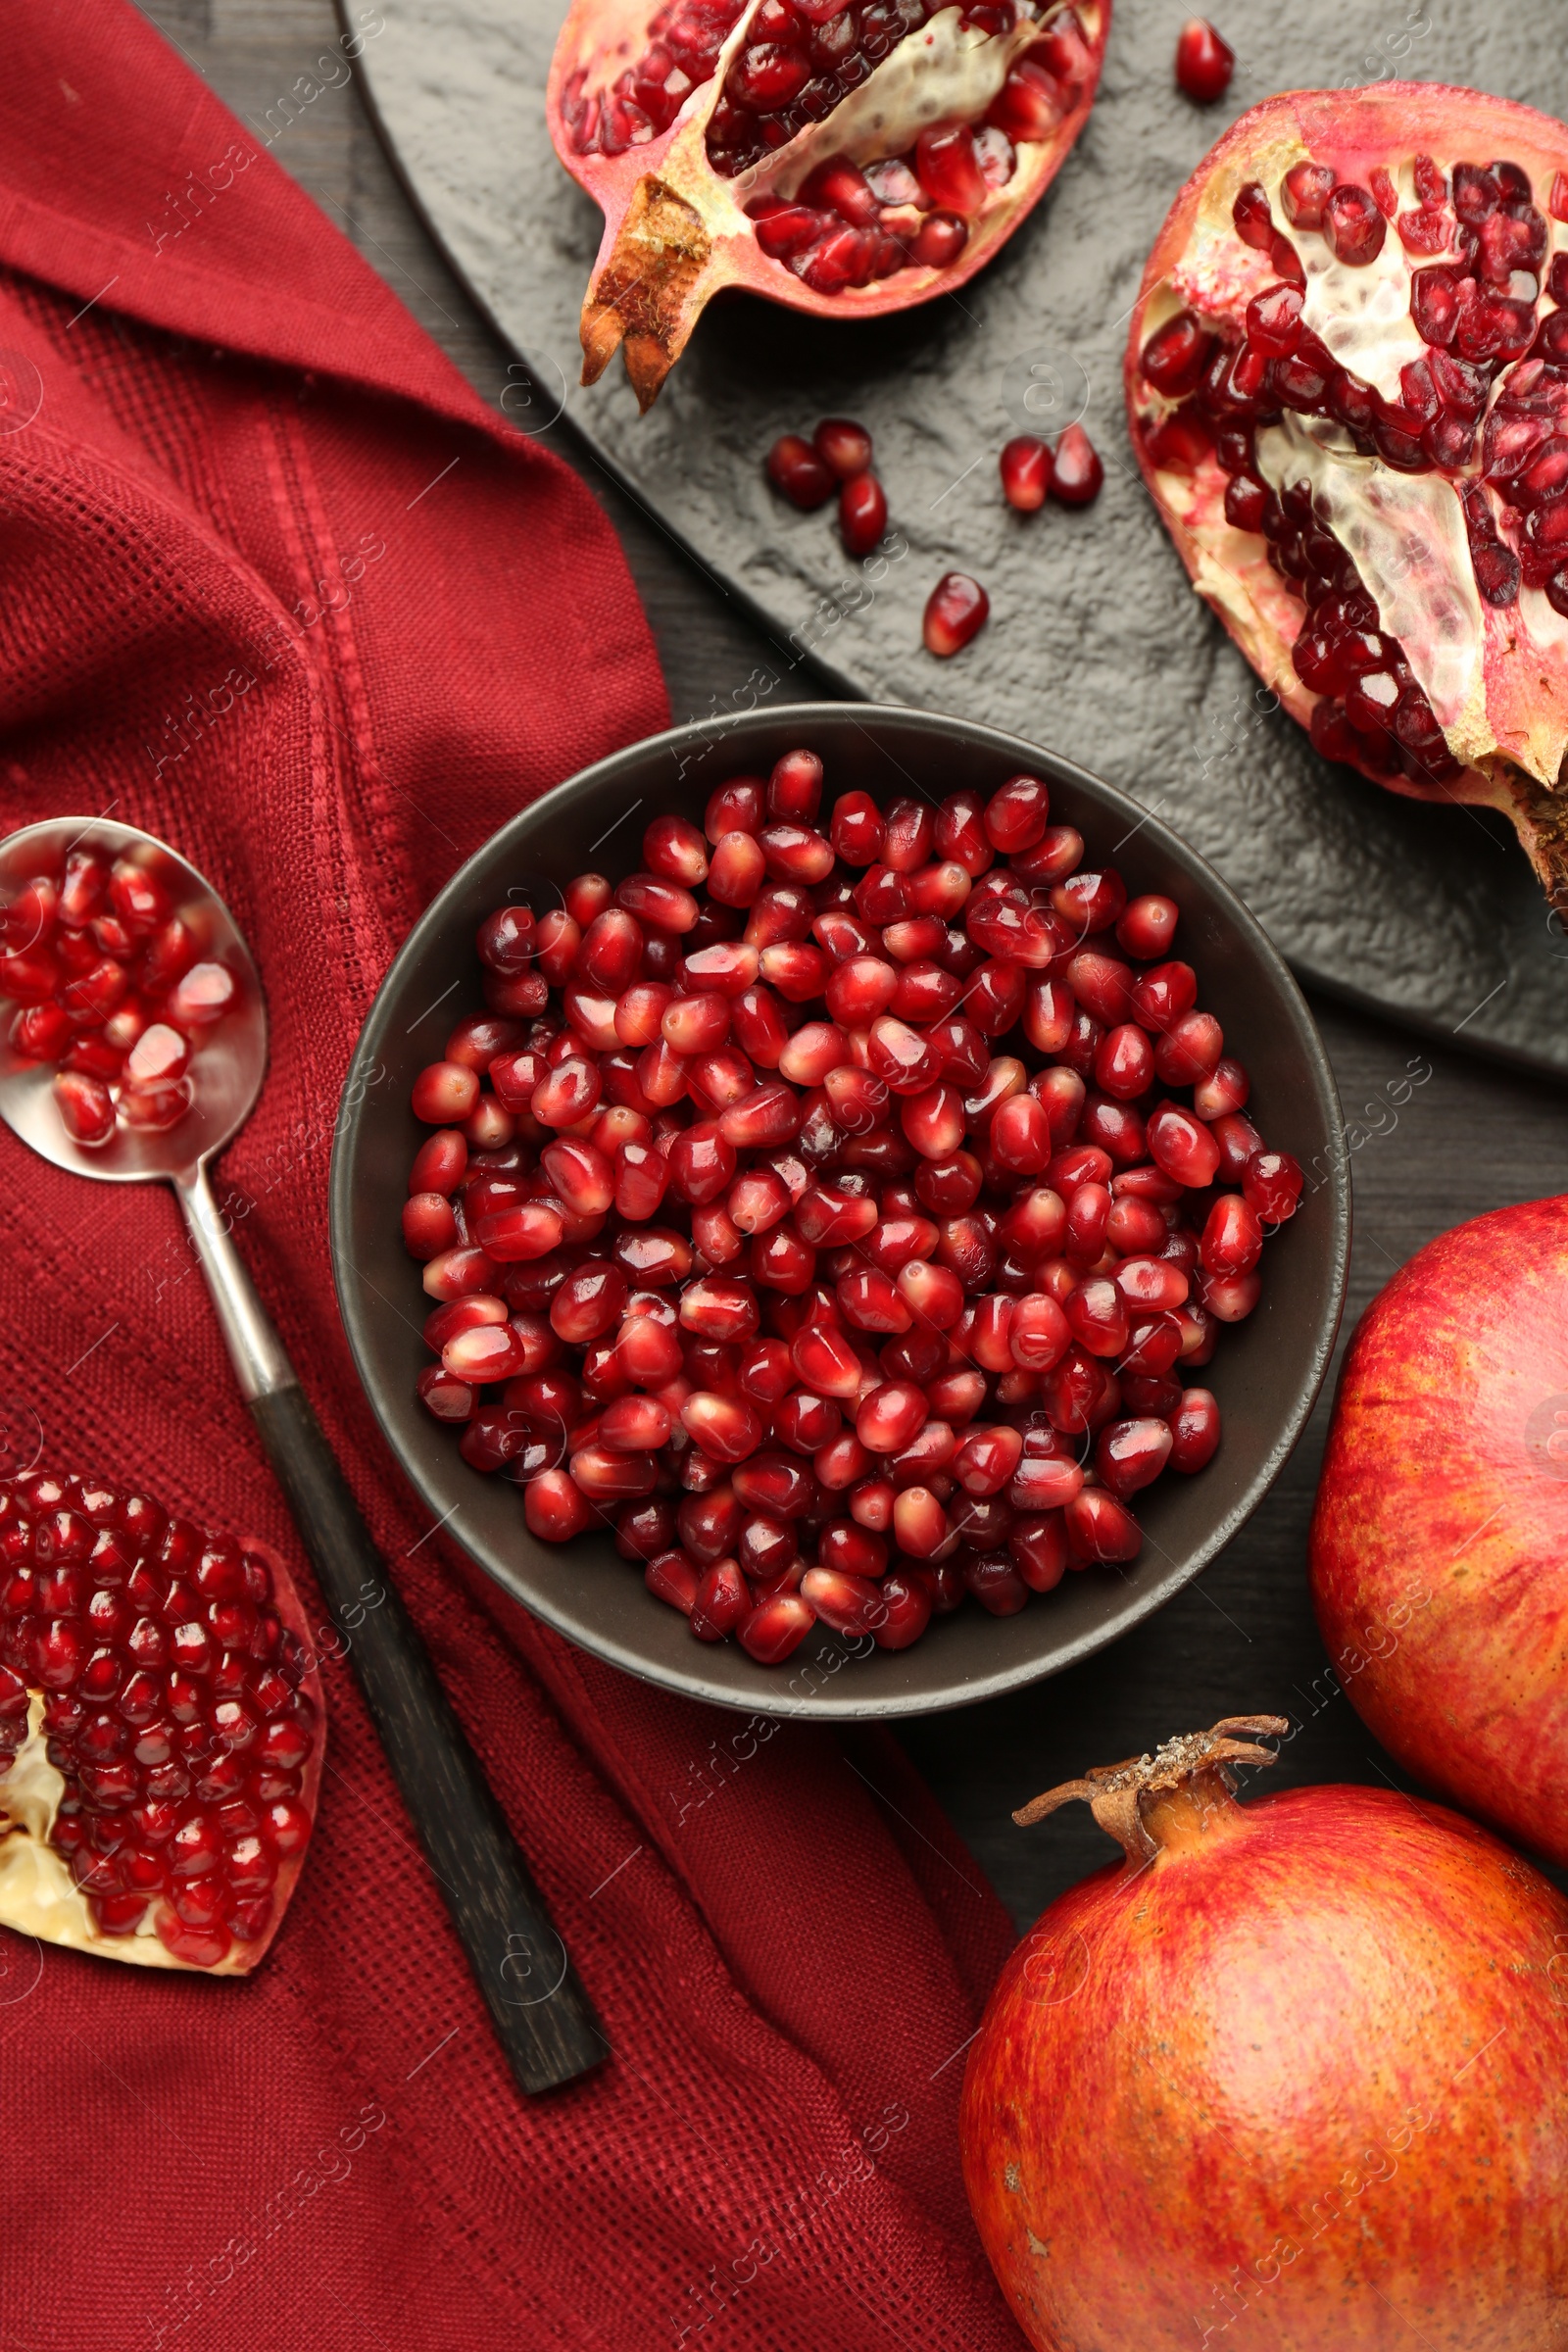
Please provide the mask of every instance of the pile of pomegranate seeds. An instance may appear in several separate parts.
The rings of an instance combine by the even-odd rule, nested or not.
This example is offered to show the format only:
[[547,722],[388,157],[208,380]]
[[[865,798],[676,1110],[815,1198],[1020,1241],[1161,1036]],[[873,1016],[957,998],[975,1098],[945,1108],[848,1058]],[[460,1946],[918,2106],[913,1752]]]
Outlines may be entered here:
[[[1245,183],[1232,207],[1239,270],[1262,253],[1273,274],[1246,304],[1242,321],[1179,308],[1149,334],[1138,365],[1149,405],[1140,421],[1148,462],[1168,474],[1195,475],[1213,458],[1227,479],[1223,517],[1234,529],[1266,537],[1269,564],[1301,609],[1292,654],[1298,677],[1316,696],[1309,726],[1317,749],[1375,775],[1442,789],[1463,772],[1399,639],[1388,631],[1342,533],[1360,529],[1369,505],[1338,487],[1346,459],[1374,457],[1396,475],[1442,477],[1457,499],[1476,595],[1493,612],[1517,607],[1523,585],[1568,616],[1568,254],[1550,255],[1551,231],[1525,172],[1511,162],[1455,163],[1448,173],[1423,153],[1394,172],[1374,167],[1364,187],[1307,157],[1284,171],[1277,193],[1288,236],[1261,182]],[[1306,319],[1316,298],[1322,323],[1342,341],[1339,321],[1374,314],[1394,280],[1421,352],[1398,368],[1398,400],[1349,371]],[[1410,527],[1408,570],[1431,563],[1439,518]],[[1552,220],[1568,220],[1568,174],[1557,172],[1548,200]],[[1434,573],[1425,607],[1442,621],[1448,583]],[[1368,295],[1357,311],[1354,273],[1365,271]],[[1539,314],[1543,282],[1554,308]]]
[[811,443],[795,434],[782,435],[767,454],[766,472],[773,486],[804,511],[815,511],[838,490],[840,534],[848,553],[858,558],[870,554],[880,542],[886,527],[888,511],[885,491],[870,469],[873,451],[872,437],[864,427],[852,419],[829,418],[818,424]]
[[1017,436],[1003,447],[999,463],[1002,484],[1007,503],[1020,513],[1038,512],[1050,493],[1069,507],[1088,506],[1098,495],[1103,480],[1103,466],[1082,426],[1075,423],[1064,429],[1054,454],[1046,442],[1030,435]]
[[194,1098],[189,1063],[199,1041],[234,1006],[238,992],[234,975],[222,962],[202,958],[199,940],[175,911],[163,882],[127,856],[113,862],[89,848],[71,850],[61,869],[31,878],[0,913],[0,995],[18,1006],[8,1034],[13,1054],[29,1062],[59,1064],[53,1092],[66,1129],[78,1144],[94,1148],[106,1145],[120,1128],[164,1131],[181,1119]]
[[[35,1474],[0,1483],[0,1916],[50,1940],[76,1940],[48,1915],[68,1910],[74,1890],[99,1936],[135,1940],[151,1935],[172,1958],[198,1967],[249,1967],[292,1883],[312,1827],[320,1743],[318,1679],[302,1637],[280,1612],[298,1618],[298,1604],[259,1552],[209,1536],[139,1494],[117,1491],[102,1481]],[[60,1887],[34,1915],[25,1908],[41,1862],[56,1856]],[[38,1848],[16,1902],[7,1867],[27,1838]]]
[[[959,121],[967,80],[943,120],[918,130],[908,147],[868,161],[833,154],[808,171],[789,195],[769,194],[747,204],[760,249],[822,294],[866,285],[908,267],[945,268],[964,250],[973,217],[1014,177],[1018,145],[1053,139],[1093,75],[1095,56],[1075,10],[1036,0],[963,0],[958,30],[1006,40],[1014,52],[980,120]],[[713,172],[730,181],[832,115],[896,48],[939,13],[939,0],[761,0],[706,124],[706,154]],[[651,19],[647,47],[601,95],[591,92],[586,68],[570,75],[560,99],[564,127],[575,155],[616,155],[659,138],[715,72],[720,47],[742,11],[733,0],[673,0]],[[1034,24],[1040,37],[1019,47],[1015,36]]]
[[525,906],[500,906],[477,932],[488,1010],[465,1018],[414,1088],[413,1109],[433,1128],[411,1171],[403,1233],[433,1303],[418,1394],[472,1466],[518,1482],[533,1534],[564,1543],[601,1519],[701,1641],[734,1636],[763,1664],[786,1658],[815,1620],[898,1649],[969,1596],[1006,1616],[1074,1568],[1134,1559],[1141,1541],[1131,1499],[1165,1469],[1200,1470],[1220,1440],[1214,1396],[1182,1380],[1210,1360],[1219,1324],[1251,1312],[1265,1229],[1295,1212],[1302,1175],[1245,1116],[1250,1085],[1173,947],[1179,908],[1166,897],[1130,899],[1114,869],[1083,870],[1084,843],[1032,775],[930,805],[845,793],[820,827],[821,761],[797,750],[762,779],[739,775],[712,794],[703,831],[671,814],[647,827],[643,869],[619,884],[583,874],[537,923]]
[[1210,23],[1195,18],[1187,21],[1180,33],[1175,56],[1175,80],[1183,93],[1199,104],[1210,104],[1222,97],[1230,85],[1236,55]]

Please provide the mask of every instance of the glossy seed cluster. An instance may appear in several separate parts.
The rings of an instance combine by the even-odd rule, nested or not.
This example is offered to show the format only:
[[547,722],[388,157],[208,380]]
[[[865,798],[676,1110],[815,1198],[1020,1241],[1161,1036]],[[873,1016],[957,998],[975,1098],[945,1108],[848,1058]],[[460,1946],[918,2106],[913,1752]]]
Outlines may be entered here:
[[413,1088],[413,1110],[432,1128],[411,1171],[403,1233],[432,1300],[419,1395],[474,1468],[517,1481],[534,1534],[564,1543],[601,1520],[703,1641],[735,1636],[762,1663],[782,1661],[815,1621],[900,1648],[969,1597],[1004,1616],[1072,1570],[1138,1555],[1133,1497],[1166,1469],[1199,1471],[1220,1441],[1219,1407],[1193,1376],[1210,1359],[1220,1325],[1252,1311],[1265,1233],[1295,1212],[1302,1175],[1247,1118],[1250,1085],[1173,947],[1180,911],[1168,897],[1130,898],[1114,868],[1085,868],[1085,843],[1030,774],[933,805],[843,793],[821,824],[822,763],[805,750],[715,791],[703,829],[669,814],[647,827],[642,870],[619,883],[582,874],[549,913],[509,903],[479,926],[486,1011],[466,1017]]
[[23,1061],[58,1065],[53,1094],[63,1122],[74,1142],[93,1149],[109,1143],[118,1130],[161,1131],[175,1125],[190,1107],[194,1090],[188,1067],[198,1043],[235,1005],[238,986],[229,967],[203,955],[201,943],[174,907],[163,880],[130,856],[112,861],[89,847],[77,847],[55,871],[32,876],[0,911],[0,996],[18,1006],[8,1031],[12,1053]]

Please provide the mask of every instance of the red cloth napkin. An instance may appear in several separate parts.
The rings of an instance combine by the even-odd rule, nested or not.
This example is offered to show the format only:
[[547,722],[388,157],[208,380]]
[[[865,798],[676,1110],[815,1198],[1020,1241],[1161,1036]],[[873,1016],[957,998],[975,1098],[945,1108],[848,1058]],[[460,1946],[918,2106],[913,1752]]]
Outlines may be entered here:
[[[324,1216],[329,1136],[351,1044],[396,945],[428,893],[516,806],[667,715],[652,647],[613,536],[572,473],[492,416],[336,231],[122,0],[33,0],[8,13],[0,146],[0,817],[106,810],[169,836],[217,881],[259,955],[274,1027],[268,1088],[220,1170],[243,1249],[604,2018],[614,2055],[594,2079],[526,2104],[505,2069],[345,1665],[331,1668],[329,1771],[313,1853],[278,1945],[251,1983],[153,1976],[0,1936],[2,2341],[41,2352],[410,2347],[415,2352],[587,2346],[986,2352],[1019,2342],[980,2254],[960,2191],[954,2126],[965,2045],[1011,1932],[999,1904],[891,1740],[758,1722],[671,1700],[573,1651],[510,1604],[430,1530],[376,1435],[349,1364],[331,1297]],[[174,1508],[279,1544],[314,1592],[232,1382],[172,1201],[161,1188],[98,1189],[41,1163],[0,1130],[0,1294],[9,1411],[36,1407],[49,1462],[145,1481]]]

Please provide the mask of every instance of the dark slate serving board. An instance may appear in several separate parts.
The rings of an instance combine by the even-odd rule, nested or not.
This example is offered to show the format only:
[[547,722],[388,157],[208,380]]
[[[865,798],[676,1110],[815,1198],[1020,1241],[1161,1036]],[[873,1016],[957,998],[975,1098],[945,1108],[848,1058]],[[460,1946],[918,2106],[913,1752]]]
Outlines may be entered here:
[[[564,416],[650,514],[764,620],[772,670],[713,678],[705,716],[751,707],[810,659],[849,693],[956,711],[1051,745],[1159,808],[1237,887],[1304,978],[1471,1048],[1568,1075],[1568,944],[1500,817],[1408,804],[1316,759],[1301,731],[1277,712],[1189,583],[1132,464],[1119,383],[1122,346],[1144,261],[1177,188],[1233,116],[1277,89],[1403,77],[1470,84],[1561,113],[1568,104],[1568,65],[1551,0],[1488,11],[1437,0],[1220,0],[1222,25],[1240,60],[1227,101],[1199,111],[1173,91],[1170,61],[1188,0],[1118,0],[1099,102],[1054,188],[994,265],[957,295],[874,324],[820,323],[743,296],[710,309],[650,416],[640,419],[617,359],[597,388],[578,386],[578,312],[599,237],[599,214],[553,158],[542,99],[562,0],[379,0],[385,29],[365,43],[360,68],[396,163],[456,269],[519,356],[503,405],[522,430],[560,434]],[[863,567],[844,558],[830,516],[789,511],[765,487],[760,459],[776,434],[847,411],[872,428],[896,535],[887,560]],[[1054,431],[1080,416],[1107,464],[1104,491],[1093,510],[1014,516],[1000,498],[995,455],[1016,430]],[[981,577],[993,601],[990,626],[960,657],[940,664],[920,649],[920,615],[931,584],[954,565]]]

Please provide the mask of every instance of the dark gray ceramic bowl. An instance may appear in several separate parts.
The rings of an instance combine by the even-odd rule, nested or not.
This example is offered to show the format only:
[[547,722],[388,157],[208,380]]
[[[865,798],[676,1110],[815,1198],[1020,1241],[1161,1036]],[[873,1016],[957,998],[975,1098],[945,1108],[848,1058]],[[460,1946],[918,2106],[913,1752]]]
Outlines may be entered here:
[[[824,1716],[890,1716],[948,1708],[1029,1683],[1091,1655],[1160,1606],[1213,1557],[1256,1506],[1301,1432],[1328,1365],[1342,1306],[1348,1251],[1349,1200],[1333,1077],[1301,995],[1263,932],[1210,867],[1154,817],[1083,770],[1015,738],[940,714],[863,705],[822,704],[673,730],[602,761],[518,814],[474,856],[427,909],[398,955],[374,1003],[348,1077],[331,1170],[331,1229],[339,1302],[357,1364],[389,1444],[435,1519],[516,1599],[600,1657],[672,1690],[729,1706]],[[399,1235],[408,1167],[424,1132],[408,1107],[411,1083],[464,1010],[481,1002],[473,934],[481,916],[514,891],[542,910],[576,872],[592,868],[618,879],[638,866],[642,829],[655,812],[684,811],[699,821],[711,789],[734,772],[763,772],[784,750],[804,742],[825,760],[828,796],[861,787],[882,801],[918,792],[935,802],[963,785],[989,792],[1023,767],[1051,780],[1054,815],[1082,829],[1092,862],[1114,862],[1133,892],[1168,891],[1184,908],[1178,947],[1200,969],[1202,1001],[1253,1076],[1252,1109],[1270,1144],[1292,1152],[1309,1173],[1300,1212],[1266,1249],[1264,1298],[1250,1320],[1225,1333],[1205,1377],[1222,1404],[1225,1437],[1215,1460],[1197,1478],[1167,1477],[1139,1498],[1146,1548],[1132,1568],[1080,1572],[1010,1619],[992,1618],[971,1603],[902,1653],[843,1642],[820,1627],[782,1668],[764,1671],[734,1642],[700,1645],[679,1614],[652,1597],[606,1533],[558,1548],[533,1540],[515,1485],[473,1473],[458,1455],[455,1431],[437,1425],[415,1399],[426,1301]]]

